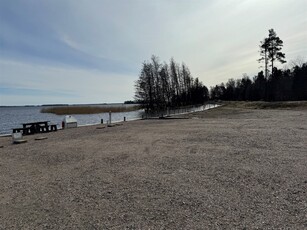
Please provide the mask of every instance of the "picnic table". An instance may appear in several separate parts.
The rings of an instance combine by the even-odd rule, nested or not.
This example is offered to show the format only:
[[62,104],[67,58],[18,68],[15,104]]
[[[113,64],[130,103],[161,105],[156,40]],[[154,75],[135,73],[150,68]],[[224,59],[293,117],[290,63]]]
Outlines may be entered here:
[[29,129],[31,132],[32,133],[47,132],[48,130],[48,122],[50,121],[39,121],[41,122],[36,122],[24,123],[22,124],[24,129]]
[[57,131],[57,126],[56,124],[52,124],[48,125],[48,123],[51,121],[41,121],[37,122],[33,122],[25,123],[22,124],[23,128],[15,128],[13,129],[13,133],[22,132],[24,136],[25,135],[26,135],[38,133],[42,133],[52,131]]

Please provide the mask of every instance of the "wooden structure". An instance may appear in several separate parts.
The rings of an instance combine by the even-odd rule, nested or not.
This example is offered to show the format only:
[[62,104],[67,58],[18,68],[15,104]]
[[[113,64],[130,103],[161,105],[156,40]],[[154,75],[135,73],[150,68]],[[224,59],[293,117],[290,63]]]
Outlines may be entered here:
[[43,133],[53,131],[57,131],[57,125],[55,124],[49,124],[48,125],[49,121],[41,121],[39,122],[23,123],[22,126],[24,127],[20,128],[15,128],[13,129],[13,133],[17,133],[20,132],[24,135],[26,135],[38,133]]

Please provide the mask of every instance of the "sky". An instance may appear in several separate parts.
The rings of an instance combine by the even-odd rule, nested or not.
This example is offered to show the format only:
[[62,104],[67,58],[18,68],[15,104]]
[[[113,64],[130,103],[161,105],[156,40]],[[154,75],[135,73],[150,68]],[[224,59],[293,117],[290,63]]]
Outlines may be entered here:
[[189,68],[193,77],[197,77],[208,87],[224,82],[231,78],[241,78],[244,73],[252,77],[260,71],[258,62],[260,41],[268,35],[268,30],[273,28],[284,43],[283,51],[286,55],[287,65],[297,58],[307,61],[307,0],[157,0],[151,1],[137,0],[9,0],[0,0],[0,105],[19,105],[103,103],[123,102],[134,98],[134,83],[138,78],[143,62],[153,55],[159,56],[161,62],[168,61],[173,57],[178,64],[184,62]]

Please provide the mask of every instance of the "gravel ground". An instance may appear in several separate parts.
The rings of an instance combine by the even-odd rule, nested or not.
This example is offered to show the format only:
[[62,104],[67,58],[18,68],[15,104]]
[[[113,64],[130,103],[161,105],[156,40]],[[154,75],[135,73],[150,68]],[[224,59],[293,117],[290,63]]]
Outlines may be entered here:
[[[307,229],[307,110],[251,110],[222,107],[213,110],[186,115],[187,119],[144,120],[125,123],[121,126],[109,127],[100,130],[95,126],[64,130],[44,135],[26,136],[28,143],[12,146],[10,138],[0,138],[0,180],[0,229],[198,229],[269,229],[276,228]],[[33,139],[45,135],[49,139],[37,141]]]

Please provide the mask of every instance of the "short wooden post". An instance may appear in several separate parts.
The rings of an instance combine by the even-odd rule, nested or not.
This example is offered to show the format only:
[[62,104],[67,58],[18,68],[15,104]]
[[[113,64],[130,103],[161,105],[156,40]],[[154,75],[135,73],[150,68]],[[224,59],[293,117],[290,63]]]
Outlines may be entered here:
[[103,124],[103,119],[101,119],[101,124]]
[[111,110],[109,113],[109,124],[111,124]]
[[124,117],[124,122],[126,122],[126,117]]

